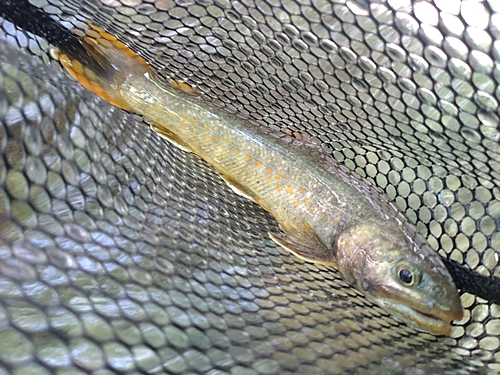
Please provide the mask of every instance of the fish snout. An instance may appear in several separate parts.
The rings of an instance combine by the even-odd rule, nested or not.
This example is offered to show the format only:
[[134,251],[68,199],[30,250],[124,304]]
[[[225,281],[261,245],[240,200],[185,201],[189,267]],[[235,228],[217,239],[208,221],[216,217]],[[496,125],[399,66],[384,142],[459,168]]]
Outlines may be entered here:
[[454,299],[452,304],[449,309],[449,316],[452,321],[461,320],[464,314],[463,311],[460,298],[457,294],[457,298]]
[[460,297],[457,291],[451,291],[442,290],[436,297],[435,301],[437,301],[436,306],[440,311],[439,316],[441,319],[450,321],[461,320],[463,317],[463,309],[461,303]]

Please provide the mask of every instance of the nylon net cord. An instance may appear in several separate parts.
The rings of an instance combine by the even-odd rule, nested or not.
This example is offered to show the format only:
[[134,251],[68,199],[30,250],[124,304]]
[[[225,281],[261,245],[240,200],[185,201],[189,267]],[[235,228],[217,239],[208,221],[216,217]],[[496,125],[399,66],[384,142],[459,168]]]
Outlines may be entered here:
[[[310,374],[487,374],[500,372],[500,310],[497,303],[463,291],[461,297],[465,318],[455,324],[450,337],[438,337],[415,331],[387,315],[346,284],[334,269],[304,262],[275,246],[266,233],[278,229],[275,220],[258,206],[233,193],[209,165],[169,144],[151,130],[146,119],[115,108],[75,83],[48,54],[51,38],[33,34],[0,18],[0,314],[0,374]],[[32,4],[81,37],[90,21],[118,38],[145,59],[166,80],[174,79],[196,88],[203,99],[272,129],[306,134],[320,141],[324,151],[365,177],[392,199],[440,254],[483,276],[498,276],[500,201],[499,107],[500,93],[500,6],[494,1],[243,1],[36,1]]]

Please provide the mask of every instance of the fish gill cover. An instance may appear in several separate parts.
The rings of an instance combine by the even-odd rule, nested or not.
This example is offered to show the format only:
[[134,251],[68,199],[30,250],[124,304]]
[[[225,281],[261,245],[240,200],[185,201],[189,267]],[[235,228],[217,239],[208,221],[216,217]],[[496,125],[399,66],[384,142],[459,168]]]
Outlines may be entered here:
[[[0,28],[0,171],[0,373],[33,374],[179,373],[228,374],[441,374],[496,373],[500,371],[500,310],[498,305],[500,192],[499,111],[500,7],[493,1],[372,1],[255,2],[140,0],[22,2],[2,0]],[[446,338],[419,333],[387,315],[346,284],[334,269],[304,262],[275,246],[266,233],[278,230],[274,219],[258,206],[234,194],[207,164],[160,139],[142,118],[112,107],[71,80],[48,54],[49,44],[69,43],[65,33],[29,15],[30,4],[59,25],[82,36],[89,20],[116,36],[144,58],[163,78],[184,81],[197,89],[206,101],[276,130],[304,133],[320,141],[324,151],[371,181],[393,201],[446,260],[459,288],[465,315]],[[12,17],[12,9],[20,10],[24,16]]]

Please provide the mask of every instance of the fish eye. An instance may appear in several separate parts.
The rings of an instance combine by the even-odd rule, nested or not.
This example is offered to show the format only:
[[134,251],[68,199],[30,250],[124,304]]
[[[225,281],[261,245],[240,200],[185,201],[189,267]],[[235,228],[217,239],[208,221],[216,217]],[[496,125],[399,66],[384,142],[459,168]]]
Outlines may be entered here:
[[400,262],[396,267],[395,272],[400,282],[404,285],[409,287],[418,284],[420,280],[420,274],[417,269],[410,264],[406,262]]
[[401,281],[406,284],[411,284],[413,280],[413,275],[411,271],[407,269],[404,268],[399,271],[399,277]]

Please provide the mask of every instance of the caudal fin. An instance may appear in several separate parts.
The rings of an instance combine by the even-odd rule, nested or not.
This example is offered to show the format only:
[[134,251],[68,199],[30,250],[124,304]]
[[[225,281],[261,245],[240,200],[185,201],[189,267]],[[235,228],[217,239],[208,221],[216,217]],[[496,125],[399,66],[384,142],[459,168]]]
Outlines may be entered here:
[[155,73],[145,60],[136,54],[125,45],[114,37],[98,27],[89,23],[90,31],[82,40],[82,44],[89,54],[94,60],[94,64],[88,64],[84,65],[73,56],[66,51],[61,50],[54,53],[64,68],[82,85],[102,98],[119,107],[126,110],[133,110],[124,99],[120,88],[126,78],[131,75],[142,75],[148,73],[154,77]]

